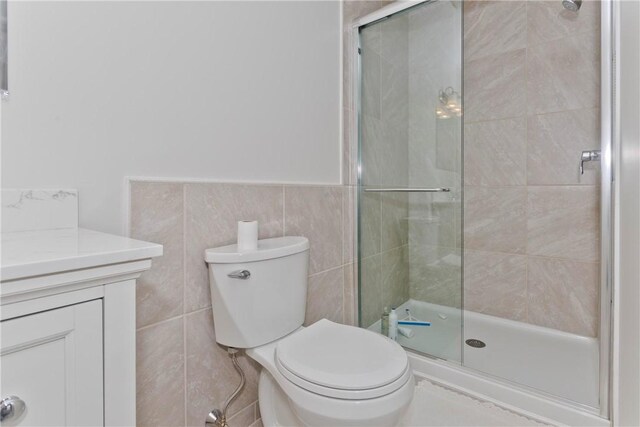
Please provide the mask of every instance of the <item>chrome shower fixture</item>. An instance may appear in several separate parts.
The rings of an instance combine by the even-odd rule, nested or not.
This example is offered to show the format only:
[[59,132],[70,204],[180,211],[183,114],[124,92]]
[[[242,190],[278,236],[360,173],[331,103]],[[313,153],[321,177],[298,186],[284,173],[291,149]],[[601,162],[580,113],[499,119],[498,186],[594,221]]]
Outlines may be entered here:
[[460,117],[462,114],[462,103],[460,94],[451,87],[447,87],[446,89],[439,91],[439,95],[438,97],[440,105],[436,109],[436,116],[440,119],[447,119],[453,117]]
[[582,0],[563,0],[562,3],[563,7],[568,10],[573,12],[577,12],[580,8],[582,3]]

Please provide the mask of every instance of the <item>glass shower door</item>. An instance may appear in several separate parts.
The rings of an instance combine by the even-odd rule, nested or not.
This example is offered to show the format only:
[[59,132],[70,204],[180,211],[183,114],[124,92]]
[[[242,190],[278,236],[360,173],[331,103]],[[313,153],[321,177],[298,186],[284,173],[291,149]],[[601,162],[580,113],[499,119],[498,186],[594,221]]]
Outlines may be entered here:
[[359,317],[361,326],[381,332],[383,312],[394,307],[406,333],[398,336],[399,343],[408,348],[443,359],[461,362],[462,356],[461,157],[462,131],[462,11],[459,2],[424,3],[360,28],[360,110],[359,114],[360,156],[358,235],[359,263]]

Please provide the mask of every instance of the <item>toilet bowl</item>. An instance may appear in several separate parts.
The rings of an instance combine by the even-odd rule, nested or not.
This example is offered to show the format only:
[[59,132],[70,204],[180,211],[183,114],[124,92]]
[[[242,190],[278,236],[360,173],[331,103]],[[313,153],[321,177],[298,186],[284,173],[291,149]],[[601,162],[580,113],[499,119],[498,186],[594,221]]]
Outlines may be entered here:
[[[334,323],[324,319],[306,328],[302,328],[275,342],[247,350],[247,354],[263,367],[259,396],[261,412],[264,425],[285,425],[281,419],[298,421],[295,425],[320,426],[395,426],[413,398],[414,380],[405,351],[397,344],[385,337],[363,329]],[[262,381],[268,381],[264,387]],[[280,415],[283,411],[288,415]]]
[[205,250],[205,259],[209,266],[214,323],[217,343],[231,347],[245,349],[247,354],[262,366],[259,383],[259,401],[264,426],[396,426],[411,402],[414,390],[414,381],[406,353],[395,341],[365,329],[339,324],[323,319],[307,327],[302,327],[306,304],[309,242],[305,237],[283,237],[258,241],[258,250],[240,253],[235,245]]

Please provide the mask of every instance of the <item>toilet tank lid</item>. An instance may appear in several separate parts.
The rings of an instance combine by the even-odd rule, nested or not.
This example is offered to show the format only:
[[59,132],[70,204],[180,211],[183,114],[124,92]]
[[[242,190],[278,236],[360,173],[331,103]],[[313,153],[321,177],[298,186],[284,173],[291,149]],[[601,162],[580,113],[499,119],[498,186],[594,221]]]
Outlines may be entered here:
[[307,238],[302,236],[286,236],[277,238],[263,239],[258,241],[258,249],[253,251],[240,252],[235,244],[205,250],[205,261],[208,263],[224,263],[222,264],[250,262],[278,258],[302,252],[309,249],[309,242]]

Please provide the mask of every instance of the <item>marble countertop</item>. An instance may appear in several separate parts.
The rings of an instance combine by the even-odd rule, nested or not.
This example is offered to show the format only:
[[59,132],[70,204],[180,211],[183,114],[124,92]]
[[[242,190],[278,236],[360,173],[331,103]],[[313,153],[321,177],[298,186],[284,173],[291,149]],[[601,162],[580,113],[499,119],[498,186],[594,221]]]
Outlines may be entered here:
[[64,229],[0,233],[1,255],[0,278],[2,282],[33,276],[50,274],[65,271],[89,268],[111,264],[127,262],[161,256],[163,251],[162,245],[132,239],[80,228]]

